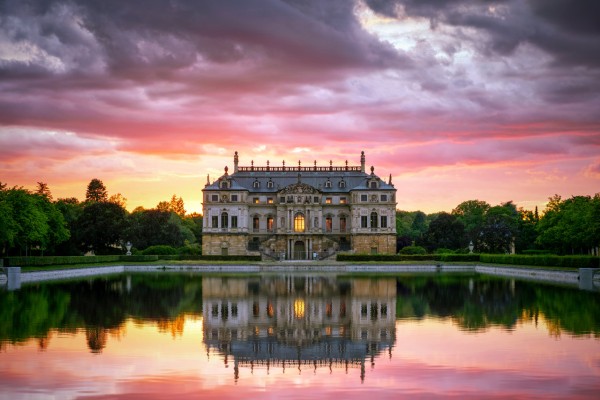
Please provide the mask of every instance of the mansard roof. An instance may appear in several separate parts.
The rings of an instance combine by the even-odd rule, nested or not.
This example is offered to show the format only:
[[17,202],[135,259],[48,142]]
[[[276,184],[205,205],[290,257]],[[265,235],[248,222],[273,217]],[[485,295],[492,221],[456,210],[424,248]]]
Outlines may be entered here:
[[[395,191],[394,185],[379,178],[374,172],[375,168],[371,167],[371,173],[365,173],[364,156],[364,151],[361,155],[361,166],[347,166],[333,166],[330,161],[330,167],[316,167],[316,161],[314,167],[304,167],[300,166],[286,167],[284,163],[283,167],[271,167],[267,161],[267,166],[260,166],[238,167],[237,162],[237,151],[234,158],[234,170],[233,174],[228,174],[228,167],[225,168],[225,174],[212,183],[207,182],[204,191],[233,190],[243,190],[252,193],[276,193],[291,186],[299,183],[310,186],[323,193],[347,193],[351,191],[372,190],[368,182],[377,181],[379,190]],[[224,189],[219,185],[224,179],[230,182],[229,187]]]

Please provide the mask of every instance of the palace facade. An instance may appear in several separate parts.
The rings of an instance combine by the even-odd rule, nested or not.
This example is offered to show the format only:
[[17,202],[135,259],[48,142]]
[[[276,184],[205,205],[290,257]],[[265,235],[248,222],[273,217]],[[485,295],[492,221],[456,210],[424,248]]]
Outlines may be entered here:
[[317,166],[316,160],[313,166],[286,166],[272,167],[268,161],[266,166],[238,166],[238,153],[235,151],[233,174],[226,166],[224,174],[212,183],[208,180],[203,192],[203,227],[202,250],[204,255],[241,255],[262,254],[264,258],[296,260],[321,259],[332,256],[339,251],[378,254],[394,254],[396,250],[396,232],[395,223],[396,191],[390,177],[387,183],[374,173],[374,167],[370,167],[370,173],[365,172],[365,154],[361,152],[361,166],[349,166],[347,162],[342,166]]

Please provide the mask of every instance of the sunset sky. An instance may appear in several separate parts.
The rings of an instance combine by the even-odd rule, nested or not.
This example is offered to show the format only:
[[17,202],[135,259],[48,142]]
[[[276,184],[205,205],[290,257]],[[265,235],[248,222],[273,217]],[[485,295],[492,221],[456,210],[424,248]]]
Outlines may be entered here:
[[0,0],[0,182],[34,189],[37,181],[47,182],[55,198],[75,196],[83,200],[88,182],[94,177],[103,180],[110,194],[122,193],[130,210],[139,205],[150,208],[176,194],[184,199],[187,211],[201,211],[201,192],[207,177],[217,178],[226,166],[233,167],[233,151],[239,151],[240,165],[289,163],[317,164],[359,165],[361,149],[380,177],[394,176],[399,210],[449,211],[464,200],[479,199],[494,204],[510,200],[525,208],[542,207],[550,195],[590,195],[600,191],[600,1],[546,0],[466,1],[418,0],[239,1],[127,0],[77,1]]

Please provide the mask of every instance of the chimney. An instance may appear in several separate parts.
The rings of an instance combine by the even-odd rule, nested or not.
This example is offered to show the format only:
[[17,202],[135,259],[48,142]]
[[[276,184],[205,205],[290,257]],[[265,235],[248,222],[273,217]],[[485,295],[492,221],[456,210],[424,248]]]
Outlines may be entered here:
[[364,151],[361,151],[361,172],[365,173],[365,156]]
[[234,156],[234,173],[237,173],[238,171],[238,164],[239,160],[238,157],[238,153],[239,152],[235,151]]

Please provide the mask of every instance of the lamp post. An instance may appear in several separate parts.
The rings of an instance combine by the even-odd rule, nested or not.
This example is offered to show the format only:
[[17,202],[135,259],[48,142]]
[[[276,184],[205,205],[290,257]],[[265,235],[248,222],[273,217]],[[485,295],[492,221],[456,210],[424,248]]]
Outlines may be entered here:
[[126,246],[127,251],[126,255],[130,256],[132,253],[131,254],[132,243],[129,241],[128,241],[125,246]]
[[471,253],[473,253],[474,246],[472,241],[471,240],[468,246],[470,254]]

